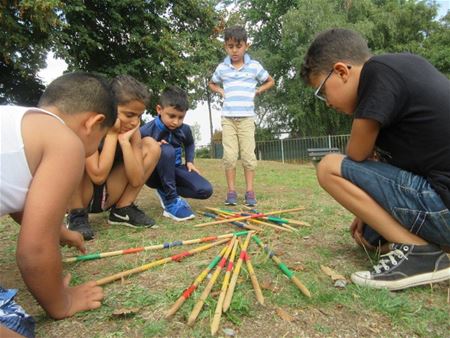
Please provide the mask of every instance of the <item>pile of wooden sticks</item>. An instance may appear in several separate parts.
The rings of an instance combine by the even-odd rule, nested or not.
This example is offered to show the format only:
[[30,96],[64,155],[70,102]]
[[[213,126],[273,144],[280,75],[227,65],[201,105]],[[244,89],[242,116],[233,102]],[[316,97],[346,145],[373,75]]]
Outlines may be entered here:
[[[264,226],[268,224],[276,229],[281,228],[285,231],[297,231],[297,229],[287,225],[296,223],[291,220],[270,216],[277,213],[302,210],[303,208],[292,209],[264,214],[247,212],[238,214],[225,210],[206,208],[214,213],[215,218],[223,218],[217,221],[195,225],[196,227],[229,222],[233,224],[238,223],[240,227],[248,230],[187,240],[180,240],[149,246],[65,258],[62,262],[78,262],[105,258],[114,256],[138,253],[144,251],[164,249],[187,245],[208,243],[199,247],[147,263],[143,265],[102,278],[96,281],[97,285],[103,285],[174,261],[178,262],[197,253],[222,244],[225,245],[207,267],[200,273],[189,287],[184,290],[178,299],[166,313],[166,318],[172,317],[182,305],[194,292],[210,273],[214,270],[209,281],[197,301],[188,319],[188,325],[193,325],[211,291],[219,278],[220,272],[225,271],[219,296],[211,325],[211,334],[215,335],[218,330],[222,313],[229,309],[235,288],[242,265],[245,264],[252,283],[257,301],[264,306],[264,299],[248,251],[251,239],[260,246],[277,265],[280,269],[297,287],[307,297],[311,296],[309,291],[294,274],[256,234],[260,225]],[[254,222],[242,223],[241,220],[249,220]],[[299,222],[295,225],[307,225],[303,222]],[[239,237],[246,236],[243,243]]]

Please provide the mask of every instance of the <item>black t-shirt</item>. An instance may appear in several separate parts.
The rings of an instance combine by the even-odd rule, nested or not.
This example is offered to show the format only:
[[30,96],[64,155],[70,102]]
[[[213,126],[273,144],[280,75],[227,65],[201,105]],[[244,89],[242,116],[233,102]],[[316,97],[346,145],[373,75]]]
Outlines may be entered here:
[[374,119],[382,126],[375,144],[383,160],[395,166],[425,177],[439,194],[446,206],[450,209],[450,81],[427,61],[419,56],[406,54],[390,54],[375,56],[366,62],[362,68],[358,90],[358,105],[353,118]]

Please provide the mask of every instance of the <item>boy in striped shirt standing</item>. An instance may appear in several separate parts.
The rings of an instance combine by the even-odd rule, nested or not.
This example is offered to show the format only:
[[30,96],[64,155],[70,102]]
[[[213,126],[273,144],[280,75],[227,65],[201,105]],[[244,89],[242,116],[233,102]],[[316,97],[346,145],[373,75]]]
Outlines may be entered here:
[[228,189],[227,197],[225,201],[225,205],[237,205],[237,195],[235,186],[236,172],[236,163],[240,153],[244,170],[246,185],[245,204],[249,206],[256,206],[256,198],[253,185],[256,166],[255,145],[255,126],[254,97],[273,87],[275,83],[273,79],[257,60],[252,60],[246,52],[249,46],[247,42],[247,34],[244,28],[238,25],[225,29],[224,36],[225,43],[224,47],[228,55],[217,67],[208,86],[212,91],[220,94],[224,100],[222,110],[222,140],[224,153],[223,158]]

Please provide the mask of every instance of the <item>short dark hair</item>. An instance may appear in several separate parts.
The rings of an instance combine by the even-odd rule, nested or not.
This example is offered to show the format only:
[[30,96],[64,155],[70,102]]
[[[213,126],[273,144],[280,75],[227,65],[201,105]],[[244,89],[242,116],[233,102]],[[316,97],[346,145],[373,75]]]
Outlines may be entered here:
[[133,77],[129,75],[118,75],[111,81],[111,85],[114,96],[118,105],[122,105],[135,100],[140,101],[144,103],[145,107],[148,107],[151,97],[150,92],[147,86],[137,80]]
[[316,75],[322,73],[329,72],[335,63],[341,61],[356,65],[360,65],[364,63],[370,58],[371,54],[366,41],[359,33],[348,29],[334,28],[319,33],[311,44],[304,58],[304,61],[301,67],[301,75],[305,83],[309,84],[311,75]]
[[55,106],[62,114],[75,114],[85,112],[95,112],[104,115],[105,119],[102,124],[103,126],[110,127],[115,123],[117,116],[117,109],[114,98],[107,80],[103,76],[82,72],[67,73],[59,77],[50,83],[47,87],[39,100],[38,107],[44,107]]
[[160,96],[159,103],[163,108],[170,106],[180,111],[185,112],[189,109],[189,103],[186,92],[180,88],[175,86],[170,86],[165,88],[162,92]]
[[231,26],[233,27],[226,28],[224,31],[224,40],[225,42],[229,40],[233,39],[237,42],[247,42],[247,34],[245,29],[241,26]]

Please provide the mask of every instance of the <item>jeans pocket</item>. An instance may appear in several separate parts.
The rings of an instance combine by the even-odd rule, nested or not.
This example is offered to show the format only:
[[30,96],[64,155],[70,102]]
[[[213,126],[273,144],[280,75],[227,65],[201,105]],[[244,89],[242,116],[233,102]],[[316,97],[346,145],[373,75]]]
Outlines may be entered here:
[[427,212],[402,208],[393,208],[393,215],[406,229],[422,238],[428,242],[443,246],[450,246],[450,210],[444,210],[436,212]]

